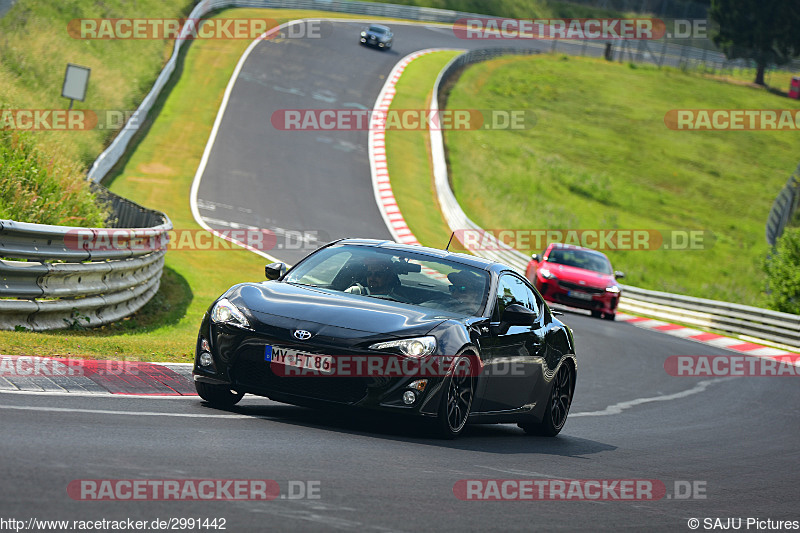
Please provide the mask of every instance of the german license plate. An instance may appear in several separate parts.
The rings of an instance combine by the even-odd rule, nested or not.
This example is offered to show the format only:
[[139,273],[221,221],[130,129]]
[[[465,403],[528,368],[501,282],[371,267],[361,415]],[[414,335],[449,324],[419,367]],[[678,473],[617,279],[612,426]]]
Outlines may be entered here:
[[593,299],[591,294],[579,291],[575,291],[571,290],[572,291],[568,291],[568,296],[572,298],[589,301]]
[[265,361],[277,364],[281,364],[298,368],[318,371],[322,373],[329,373],[333,371],[333,357],[329,355],[312,354],[289,349],[266,345],[265,350]]

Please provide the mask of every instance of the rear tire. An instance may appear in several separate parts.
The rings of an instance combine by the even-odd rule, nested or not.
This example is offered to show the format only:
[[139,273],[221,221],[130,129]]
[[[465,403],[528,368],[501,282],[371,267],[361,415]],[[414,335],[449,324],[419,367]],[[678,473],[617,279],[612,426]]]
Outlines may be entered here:
[[602,313],[599,311],[592,310],[591,312],[591,316],[594,318],[600,318],[602,317]]
[[210,384],[199,381],[195,381],[195,387],[198,394],[202,399],[215,406],[228,408],[237,404],[245,394],[233,391],[227,386]]
[[574,391],[575,381],[573,372],[569,364],[563,363],[554,379],[543,420],[539,423],[524,423],[518,424],[527,434],[532,435],[554,437],[560,432],[566,422]]
[[462,432],[468,420],[475,389],[475,380],[471,366],[470,357],[458,357],[453,364],[453,372],[445,378],[436,424],[436,434],[440,437],[446,439],[454,439]]

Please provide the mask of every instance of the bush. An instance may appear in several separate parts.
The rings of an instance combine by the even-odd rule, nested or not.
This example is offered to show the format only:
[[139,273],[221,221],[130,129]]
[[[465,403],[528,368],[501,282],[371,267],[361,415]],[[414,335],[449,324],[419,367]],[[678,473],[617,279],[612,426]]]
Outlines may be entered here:
[[775,310],[789,313],[800,314],[800,228],[787,228],[777,241],[772,254],[766,261],[764,267],[767,274],[767,283],[768,303],[769,307]]
[[33,134],[0,129],[0,219],[10,219],[16,221],[71,226],[104,227],[109,209],[99,204],[95,196],[90,190],[88,182],[77,165],[67,163],[59,157],[49,157],[37,149]]

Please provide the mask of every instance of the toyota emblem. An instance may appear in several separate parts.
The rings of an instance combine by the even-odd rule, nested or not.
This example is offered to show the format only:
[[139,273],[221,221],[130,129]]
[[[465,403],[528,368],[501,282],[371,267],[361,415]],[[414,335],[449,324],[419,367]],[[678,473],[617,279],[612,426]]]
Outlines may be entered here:
[[305,330],[294,330],[293,335],[296,339],[301,340],[306,340],[310,339],[312,335],[309,331]]

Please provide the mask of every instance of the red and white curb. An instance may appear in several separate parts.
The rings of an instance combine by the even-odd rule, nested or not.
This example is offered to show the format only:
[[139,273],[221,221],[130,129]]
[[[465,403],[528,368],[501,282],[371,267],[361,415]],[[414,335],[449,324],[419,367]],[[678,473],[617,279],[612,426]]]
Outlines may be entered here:
[[[399,208],[392,190],[387,164],[385,140],[385,124],[373,122],[378,113],[374,113],[369,128],[368,149],[375,199],[388,229],[396,242],[415,245],[421,245],[409,228]],[[643,328],[664,333],[751,356],[773,359],[799,356],[797,354],[784,349],[775,348],[703,331],[654,319],[639,317],[617,312],[617,320]],[[397,63],[389,75],[374,105],[375,110],[385,113],[389,108],[396,93],[396,85],[407,66],[418,57],[447,49],[426,49],[407,55]]]
[[392,190],[387,164],[385,140],[385,122],[380,120],[379,116],[385,116],[396,94],[396,86],[406,67],[415,59],[434,52],[446,51],[450,49],[425,49],[407,55],[396,64],[390,73],[373,107],[375,111],[372,115],[369,126],[368,145],[368,152],[375,198],[379,209],[388,229],[396,242],[405,244],[416,245],[421,245],[408,226],[399,208]]
[[196,396],[191,364],[169,363],[157,363],[115,360],[92,360],[58,357],[20,356],[0,355],[0,392],[39,392],[85,394],[102,394],[148,396]]
[[[741,354],[750,356],[783,361],[788,357],[796,359],[800,354],[783,349],[771,347],[721,335],[702,331],[692,328],[659,320],[649,318],[617,313],[616,320],[628,323],[638,327],[667,334],[705,344],[711,346],[726,349]],[[800,365],[799,360],[795,365]]]
[[[374,194],[380,212],[388,229],[396,242],[410,245],[422,246],[408,226],[399,208],[392,190],[386,155],[385,136],[386,131],[385,124],[379,117],[386,115],[396,94],[396,86],[404,71],[411,62],[420,57],[435,52],[447,51],[451,49],[425,49],[407,55],[396,64],[390,73],[373,107],[375,111],[370,119],[368,141],[368,150]],[[438,279],[447,280],[446,276],[434,270],[425,268],[427,274]]]

